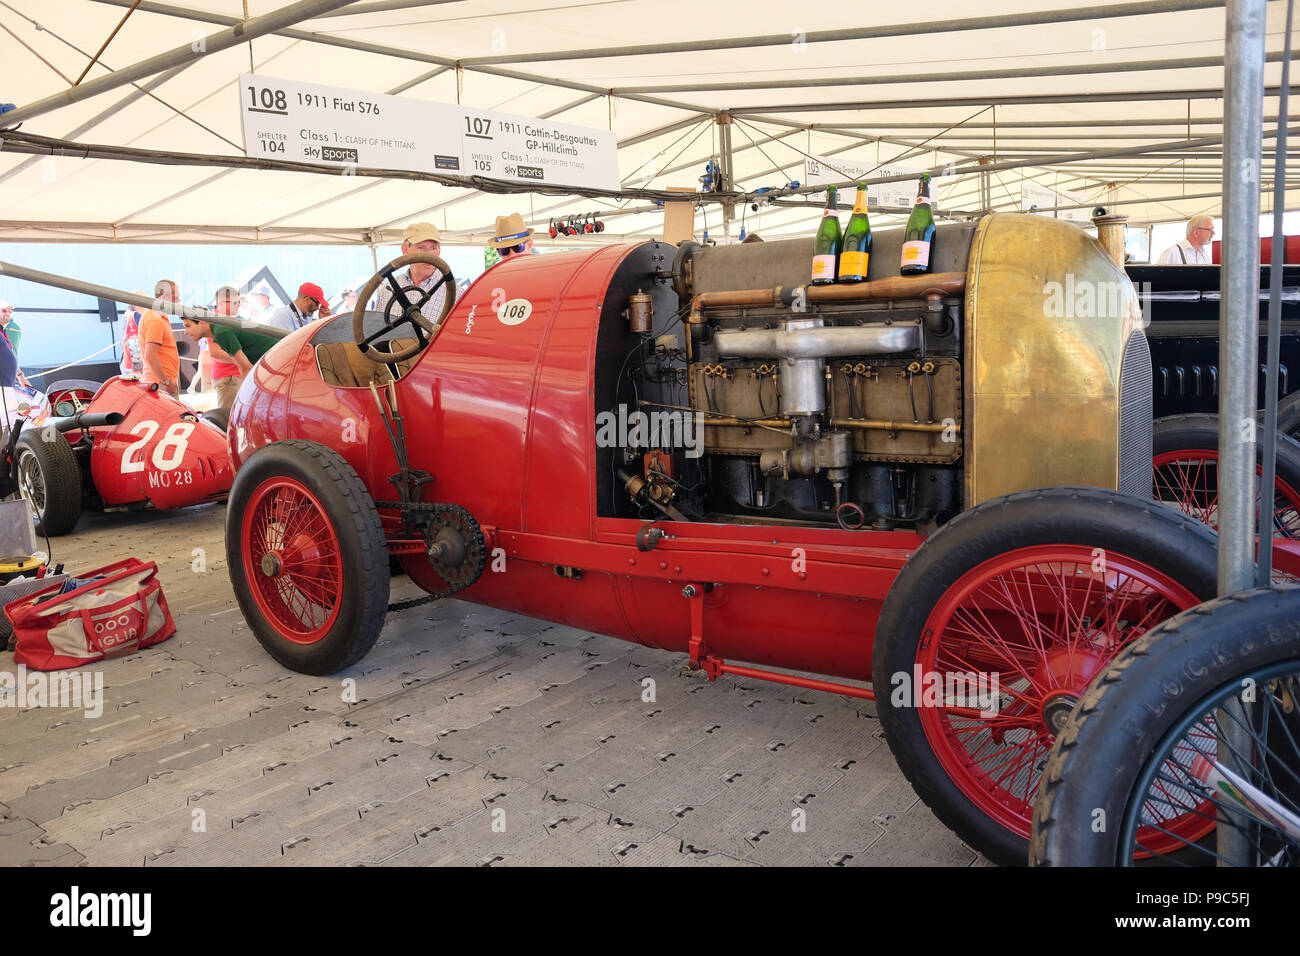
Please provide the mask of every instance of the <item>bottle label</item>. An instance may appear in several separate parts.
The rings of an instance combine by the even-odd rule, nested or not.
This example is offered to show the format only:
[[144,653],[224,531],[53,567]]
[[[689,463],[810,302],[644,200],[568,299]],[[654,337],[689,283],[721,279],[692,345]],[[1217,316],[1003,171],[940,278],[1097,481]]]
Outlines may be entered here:
[[928,267],[930,259],[931,243],[923,240],[916,240],[903,243],[901,265],[916,265]]
[[866,276],[869,258],[869,253],[856,251],[844,251],[840,253],[839,272],[839,277],[854,276]]
[[827,278],[831,278],[835,276],[836,256],[832,255],[815,255],[813,258],[812,271],[812,279]]

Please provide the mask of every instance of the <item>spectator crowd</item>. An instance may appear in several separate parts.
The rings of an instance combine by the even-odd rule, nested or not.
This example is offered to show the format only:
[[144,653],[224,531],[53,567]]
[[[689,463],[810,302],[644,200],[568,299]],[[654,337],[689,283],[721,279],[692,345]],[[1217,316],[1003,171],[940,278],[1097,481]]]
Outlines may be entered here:
[[[240,328],[182,316],[183,332],[199,349],[196,373],[189,382],[189,392],[215,390],[219,407],[230,408],[243,381],[257,361],[278,341],[278,337],[258,333],[252,326],[266,326],[290,332],[334,315],[321,284],[304,280],[291,301],[274,307],[272,286],[262,278],[243,290],[231,285],[221,285],[207,308],[214,314],[240,320]],[[152,309],[129,305],[124,309],[120,367],[124,374],[133,374],[177,398],[182,392],[182,366],[180,350],[169,316],[182,314],[181,290],[173,279],[161,279],[154,286]],[[440,323],[446,302],[446,287],[435,267],[424,262],[412,262],[382,285],[366,307],[384,310],[393,298],[393,287],[425,291],[419,310],[432,324]],[[533,254],[533,232],[518,213],[496,219],[496,234],[488,245],[491,265],[508,257]],[[0,386],[28,385],[16,359],[18,330],[10,303],[0,301]],[[405,228],[401,249],[404,256],[420,253],[441,256],[440,230],[429,222],[417,222]],[[346,287],[335,296],[345,314],[354,311],[359,290]]]

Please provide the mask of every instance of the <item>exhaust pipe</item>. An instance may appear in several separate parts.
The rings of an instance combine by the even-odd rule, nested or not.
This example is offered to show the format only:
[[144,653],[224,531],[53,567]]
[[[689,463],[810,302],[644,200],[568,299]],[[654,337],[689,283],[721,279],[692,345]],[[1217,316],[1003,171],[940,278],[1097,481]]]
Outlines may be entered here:
[[124,419],[124,415],[118,412],[96,413],[91,414],[84,412],[51,422],[52,426],[60,433],[99,426],[120,424]]

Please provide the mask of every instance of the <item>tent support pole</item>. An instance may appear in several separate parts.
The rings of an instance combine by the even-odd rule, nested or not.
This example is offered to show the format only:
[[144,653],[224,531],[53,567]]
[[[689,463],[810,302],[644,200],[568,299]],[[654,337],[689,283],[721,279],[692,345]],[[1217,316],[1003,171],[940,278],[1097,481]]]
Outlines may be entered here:
[[354,0],[300,0],[271,14],[243,21],[238,25],[203,38],[202,44],[194,41],[120,69],[80,86],[74,86],[5,114],[4,124],[8,126],[39,116],[75,102],[81,101],[182,64],[189,64],[204,56],[224,50],[285,27],[347,5]]
[[[1226,7],[1223,194],[1222,293],[1220,309],[1220,367],[1223,373],[1219,412],[1218,506],[1219,512],[1218,592],[1221,597],[1253,586],[1255,566],[1255,421],[1257,397],[1260,178],[1266,0],[1228,0]],[[1226,766],[1238,766],[1241,755],[1251,753],[1248,716],[1241,701],[1233,698],[1218,712],[1218,760]],[[1216,838],[1220,861],[1251,864],[1248,839],[1221,814]],[[1262,532],[1261,546],[1268,548],[1272,522]]]

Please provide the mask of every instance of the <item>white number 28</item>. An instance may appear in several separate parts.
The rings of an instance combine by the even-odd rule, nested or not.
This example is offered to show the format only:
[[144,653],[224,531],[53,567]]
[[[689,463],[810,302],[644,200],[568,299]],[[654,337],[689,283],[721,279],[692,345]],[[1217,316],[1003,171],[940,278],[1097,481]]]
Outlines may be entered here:
[[[154,468],[163,471],[176,469],[184,459],[189,437],[196,427],[193,423],[178,422],[171,425],[153,451],[152,462]],[[121,468],[123,474],[142,472],[145,468],[144,446],[154,437],[160,426],[158,422],[144,419],[131,428],[131,433],[142,436],[138,440],[129,445],[123,457]]]

